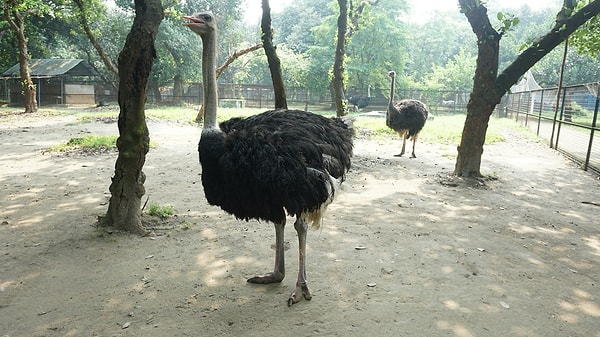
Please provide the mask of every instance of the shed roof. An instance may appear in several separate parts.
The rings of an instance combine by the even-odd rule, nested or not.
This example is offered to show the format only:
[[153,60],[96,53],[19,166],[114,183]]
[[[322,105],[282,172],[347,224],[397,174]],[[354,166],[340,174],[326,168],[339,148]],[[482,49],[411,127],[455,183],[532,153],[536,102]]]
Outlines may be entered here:
[[[55,77],[66,76],[98,76],[98,74],[84,59],[31,59],[29,65],[31,72],[31,78],[38,78]],[[20,66],[18,63],[13,66],[0,75],[5,77],[20,78]]]

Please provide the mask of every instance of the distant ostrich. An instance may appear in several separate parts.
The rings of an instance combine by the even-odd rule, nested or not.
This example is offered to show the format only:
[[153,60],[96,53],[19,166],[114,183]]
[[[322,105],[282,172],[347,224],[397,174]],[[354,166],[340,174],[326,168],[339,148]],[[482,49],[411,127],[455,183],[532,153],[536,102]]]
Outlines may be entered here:
[[386,115],[386,125],[390,128],[397,132],[400,137],[403,141],[401,152],[394,156],[402,156],[405,152],[406,139],[412,139],[413,144],[411,158],[416,158],[415,151],[415,144],[419,134],[424,126],[428,116],[428,111],[426,105],[420,101],[412,99],[405,99],[395,103],[394,102],[395,77],[396,73],[390,70],[389,75],[391,79],[391,86],[390,97]]
[[198,147],[204,192],[209,203],[220,207],[237,218],[246,220],[254,219],[274,222],[276,238],[275,265],[272,272],[250,278],[247,282],[263,284],[281,282],[285,275],[284,252],[284,230],[287,214],[296,218],[294,225],[299,241],[299,268],[296,287],[287,300],[289,307],[303,298],[308,300],[312,297],[307,285],[305,268],[306,242],[308,223],[318,228],[325,207],[333,200],[338,184],[342,182],[350,167],[353,148],[353,130],[344,120],[337,118],[328,118],[305,111],[295,110],[273,110],[246,118],[235,118],[217,125],[217,91],[215,71],[217,26],[214,15],[207,11],[184,17],[188,21],[184,24],[201,37],[203,43],[202,66],[205,114],[204,125]]
[[348,98],[348,103],[352,104],[354,107],[356,111],[361,111],[359,110],[369,105],[371,97],[371,85],[368,85],[368,87],[367,96],[359,95],[353,95]]

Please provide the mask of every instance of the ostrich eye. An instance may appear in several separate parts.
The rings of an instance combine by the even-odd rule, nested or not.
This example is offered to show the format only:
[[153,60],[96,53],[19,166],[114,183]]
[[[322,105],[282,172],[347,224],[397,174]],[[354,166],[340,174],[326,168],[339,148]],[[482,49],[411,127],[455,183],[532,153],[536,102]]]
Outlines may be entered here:
[[204,15],[202,15],[202,19],[207,22],[209,22],[213,19],[212,18],[210,15],[206,14]]

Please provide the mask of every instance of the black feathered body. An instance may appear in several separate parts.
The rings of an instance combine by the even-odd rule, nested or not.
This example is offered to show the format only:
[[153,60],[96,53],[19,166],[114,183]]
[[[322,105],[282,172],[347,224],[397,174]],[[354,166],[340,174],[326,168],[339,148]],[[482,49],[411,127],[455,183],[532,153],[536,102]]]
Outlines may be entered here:
[[412,99],[405,99],[389,105],[386,116],[386,125],[397,132],[405,131],[407,139],[411,138],[420,132],[424,126],[428,116],[428,111],[424,103],[420,101]]
[[370,97],[368,96],[362,96],[358,95],[356,96],[352,96],[348,98],[348,102],[352,105],[357,109],[361,109],[369,105],[370,101]]
[[286,214],[297,216],[319,210],[327,201],[332,199],[334,191],[332,179],[343,180],[350,165],[353,146],[352,142],[353,130],[340,118],[328,118],[308,112],[297,110],[272,110],[243,119],[235,118],[222,123],[219,129],[204,130],[199,143],[200,162],[202,166],[202,182],[207,200],[210,204],[219,206],[225,211],[241,219],[259,219],[278,223],[284,221]]

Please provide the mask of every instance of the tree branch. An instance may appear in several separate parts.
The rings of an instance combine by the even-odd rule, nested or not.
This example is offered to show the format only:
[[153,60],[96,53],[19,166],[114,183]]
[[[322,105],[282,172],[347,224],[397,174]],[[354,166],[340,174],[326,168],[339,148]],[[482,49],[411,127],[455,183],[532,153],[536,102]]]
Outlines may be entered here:
[[91,29],[88,21],[86,15],[84,4],[82,0],[75,0],[73,1],[79,10],[80,18],[80,23],[82,26],[86,35],[94,48],[95,48],[99,56],[109,71],[118,76],[118,68],[114,64],[110,58],[104,51],[97,40]]
[[582,25],[600,12],[600,0],[593,1],[576,12],[572,14],[574,3],[570,0],[565,0],[561,11],[557,14],[557,18],[555,23],[551,30],[525,50],[499,75],[495,82],[495,86],[496,94],[498,98],[502,97],[519,79],[523,74],[557,46],[564,41],[576,30]]
[[236,51],[228,57],[224,63],[216,69],[216,73],[217,79],[225,69],[228,66],[237,59],[241,56],[259,49],[263,47],[263,43],[259,43],[255,45],[248,48],[242,49],[238,51]]
[[359,21],[365,8],[368,6],[376,5],[380,0],[362,0],[354,10],[353,1],[351,0],[349,2],[349,8],[348,15],[350,23],[347,28],[345,36],[349,40],[355,32],[359,30]]

